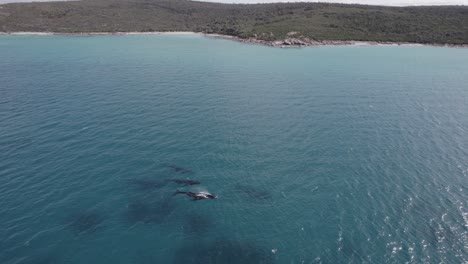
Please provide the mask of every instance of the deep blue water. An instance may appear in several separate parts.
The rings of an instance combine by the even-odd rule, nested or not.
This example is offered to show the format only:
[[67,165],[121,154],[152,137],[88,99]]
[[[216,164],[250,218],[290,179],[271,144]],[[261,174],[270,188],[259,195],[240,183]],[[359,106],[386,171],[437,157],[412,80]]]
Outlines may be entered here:
[[[91,37],[37,36],[0,36],[0,264],[93,263],[384,263],[467,263],[468,252],[468,49],[421,47],[325,47],[294,49],[278,49],[188,35],[180,36],[107,36]],[[171,196],[176,189],[212,192],[220,197],[216,200],[190,201],[189,196]],[[184,186],[166,182],[167,178],[200,180],[200,185]],[[171,165],[192,170],[186,173],[174,170]]]

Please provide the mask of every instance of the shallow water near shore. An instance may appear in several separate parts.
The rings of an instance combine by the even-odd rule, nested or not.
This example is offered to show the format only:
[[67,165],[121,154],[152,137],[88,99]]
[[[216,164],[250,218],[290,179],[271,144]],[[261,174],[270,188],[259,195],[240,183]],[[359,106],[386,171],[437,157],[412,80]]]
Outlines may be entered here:
[[[193,35],[75,36],[4,36],[0,39],[0,263],[68,263],[405,263],[467,263],[468,231],[468,50],[455,48],[351,46],[279,49]],[[190,201],[189,197],[172,195],[176,189],[210,192],[219,196],[217,200]],[[184,186],[166,179],[188,179],[200,181],[199,185]]]

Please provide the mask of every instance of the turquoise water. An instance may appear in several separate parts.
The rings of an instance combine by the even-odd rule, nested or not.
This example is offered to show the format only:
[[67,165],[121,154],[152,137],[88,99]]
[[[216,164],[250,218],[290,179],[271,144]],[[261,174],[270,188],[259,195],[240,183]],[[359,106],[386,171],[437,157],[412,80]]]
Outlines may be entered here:
[[[467,263],[468,257],[468,49],[421,47],[324,47],[297,49],[278,49],[194,36],[107,36],[91,37],[37,36],[0,36],[0,263],[139,263]],[[189,196],[171,196],[176,189],[212,192],[220,197],[216,200],[190,201]],[[168,179],[189,179],[201,181],[200,185],[184,186],[164,181]],[[183,174],[170,166],[192,170]]]

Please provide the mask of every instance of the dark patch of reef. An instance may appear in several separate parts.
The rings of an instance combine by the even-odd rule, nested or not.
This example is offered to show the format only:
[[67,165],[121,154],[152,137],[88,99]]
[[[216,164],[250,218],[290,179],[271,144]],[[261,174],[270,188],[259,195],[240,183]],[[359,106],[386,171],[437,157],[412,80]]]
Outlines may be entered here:
[[99,230],[104,228],[103,222],[105,218],[100,214],[96,212],[92,211],[84,211],[76,213],[70,217],[67,223],[67,227],[73,232],[77,235],[86,234],[92,234]]
[[[124,223],[131,226],[140,225],[161,225],[171,220],[171,215],[177,214],[178,200],[172,197],[179,194],[189,196],[193,202],[208,199],[217,199],[217,196],[206,192],[198,192],[175,190],[170,187],[177,184],[186,187],[202,184],[198,180],[173,178],[165,179],[143,178],[125,179],[127,186],[136,191],[129,200],[121,214]],[[173,260],[175,264],[182,263],[186,264],[195,263],[253,263],[266,264],[275,262],[272,253],[257,245],[244,241],[232,239],[223,239],[211,240],[202,239],[197,242],[184,243],[175,253]],[[92,235],[105,228],[105,216],[93,208],[74,213],[67,218],[65,227],[75,235],[85,237]],[[216,219],[205,215],[194,209],[182,213],[179,227],[186,236],[202,237],[217,227]],[[238,192],[243,193],[246,197],[257,200],[264,200],[273,199],[270,192],[244,184],[238,184],[234,186]],[[38,257],[25,259],[27,264],[55,264],[62,263],[52,254]],[[137,254],[138,263],[158,263],[158,257],[145,254]],[[166,165],[172,172],[182,174],[193,173],[192,169],[185,168],[174,165]]]
[[138,223],[149,224],[159,224],[163,223],[166,219],[175,209],[176,205],[168,199],[163,199],[165,200],[155,202],[141,201],[142,200],[133,201],[128,204],[126,209],[124,215],[126,222],[133,225]]

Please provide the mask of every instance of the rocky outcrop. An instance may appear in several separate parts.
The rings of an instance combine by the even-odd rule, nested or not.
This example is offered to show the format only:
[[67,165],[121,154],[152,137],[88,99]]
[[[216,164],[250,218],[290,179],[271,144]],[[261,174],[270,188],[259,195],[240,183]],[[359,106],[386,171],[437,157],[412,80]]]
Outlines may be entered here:
[[226,38],[234,40],[241,42],[282,48],[295,47],[320,46],[337,46],[348,45],[365,46],[374,45],[397,46],[401,45],[410,46],[418,46],[427,45],[432,46],[455,47],[468,48],[468,45],[441,44],[429,44],[413,43],[403,42],[371,41],[353,41],[347,40],[343,41],[339,40],[316,40],[308,38],[302,37],[293,38],[291,37],[280,40],[275,40],[271,41],[254,38],[248,38],[244,39],[231,36],[215,35],[209,35],[207,36],[222,38]]
[[282,40],[267,41],[254,38],[250,38],[246,39],[237,39],[242,42],[258,44],[270,46],[275,47],[298,47],[311,46],[334,45],[350,45],[355,43],[351,41],[319,41],[307,38],[286,38]]
[[303,46],[310,45],[310,41],[305,39],[292,38],[288,38],[283,40],[273,42],[273,45],[278,46],[278,45],[291,46]]

